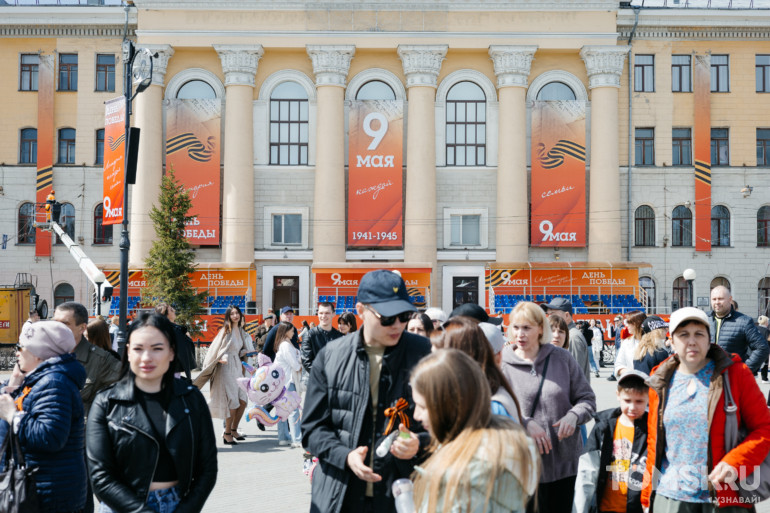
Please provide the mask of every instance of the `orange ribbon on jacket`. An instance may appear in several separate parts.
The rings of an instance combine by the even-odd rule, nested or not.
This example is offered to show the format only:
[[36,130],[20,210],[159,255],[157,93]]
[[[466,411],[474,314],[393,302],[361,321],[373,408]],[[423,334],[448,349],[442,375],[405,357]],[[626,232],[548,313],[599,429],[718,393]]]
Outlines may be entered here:
[[409,406],[407,401],[403,398],[399,398],[394,406],[388,408],[384,411],[384,415],[389,418],[389,421],[383,435],[388,435],[396,425],[395,424],[396,418],[408,428],[410,427],[409,417],[405,413],[405,411]]
[[23,402],[26,397],[30,392],[31,391],[31,387],[30,386],[26,386],[23,390],[21,395],[18,396],[14,401],[18,411],[23,411]]

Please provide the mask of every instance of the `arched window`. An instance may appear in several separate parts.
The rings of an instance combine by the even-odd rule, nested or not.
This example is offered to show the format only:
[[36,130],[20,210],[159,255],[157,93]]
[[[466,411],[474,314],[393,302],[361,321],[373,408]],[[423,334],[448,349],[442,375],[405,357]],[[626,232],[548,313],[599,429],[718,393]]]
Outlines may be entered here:
[[764,277],[759,281],[758,286],[758,307],[759,315],[764,315],[770,317],[770,277]]
[[671,307],[672,311],[688,306],[692,306],[692,284],[687,282],[682,276],[675,279],[673,286],[672,303]]
[[486,164],[485,146],[486,142],[486,97],[481,87],[471,81],[462,81],[451,87],[446,98],[446,165],[451,166],[482,166]]
[[561,82],[550,82],[544,86],[538,91],[537,100],[541,101],[560,100],[576,100],[576,96],[573,90],[567,85]]
[[58,284],[54,290],[54,308],[58,306],[63,303],[70,301],[74,301],[74,291],[73,287],[69,284],[65,282],[65,283]]
[[33,164],[37,162],[37,129],[31,128],[21,129],[20,138],[20,148],[19,163],[24,164]]
[[731,285],[728,279],[720,276],[717,276],[711,281],[710,286],[710,290],[712,290],[716,287],[719,286],[723,286],[727,288],[729,290],[731,290]]
[[177,93],[177,99],[216,99],[216,93],[212,86],[203,80],[190,80],[180,87]]
[[103,204],[98,204],[94,210],[94,237],[93,244],[101,244],[108,245],[113,243],[113,225],[103,225]]
[[270,101],[270,165],[307,165],[308,159],[308,119],[309,105],[306,91],[298,82],[288,81],[281,83],[272,90]]
[[726,206],[716,205],[711,210],[711,242],[712,246],[718,246],[723,247],[730,246],[730,213]]
[[35,215],[35,205],[30,202],[25,202],[19,207],[18,218],[17,241],[18,244],[35,244],[35,239],[36,231],[34,227]]
[[692,246],[692,212],[688,207],[681,205],[674,208],[672,218],[672,233],[673,237],[672,246],[679,247],[688,247]]
[[378,80],[371,80],[360,87],[356,93],[356,100],[395,100],[396,98],[394,91],[389,85],[382,81]]
[[647,205],[642,205],[636,209],[635,216],[635,246],[655,246],[655,215],[653,209]]
[[[75,209],[73,205],[69,203],[63,203],[61,207],[61,215],[60,213],[59,223],[67,235],[74,240],[75,236]],[[57,234],[56,240],[56,244],[63,244]]]
[[643,276],[639,278],[639,286],[644,290],[646,298],[646,302],[644,304],[648,313],[653,313],[656,308],[656,289],[654,280],[650,277]]
[[757,213],[757,247],[770,247],[770,206],[761,206]]
[[63,128],[58,130],[58,164],[75,164],[76,130],[71,128]]

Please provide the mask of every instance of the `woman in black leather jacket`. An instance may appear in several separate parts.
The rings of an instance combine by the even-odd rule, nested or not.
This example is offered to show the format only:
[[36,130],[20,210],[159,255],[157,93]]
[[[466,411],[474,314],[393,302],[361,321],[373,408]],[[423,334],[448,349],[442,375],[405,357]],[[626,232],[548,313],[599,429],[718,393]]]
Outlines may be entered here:
[[123,356],[124,370],[122,379],[96,396],[88,418],[86,444],[89,473],[94,492],[102,502],[102,512],[118,511],[147,512],[159,511],[196,512],[201,510],[216,481],[217,467],[217,453],[212,423],[205,399],[196,387],[181,379],[174,379],[173,361],[176,351],[174,330],[169,320],[158,314],[146,314],[131,325],[126,350]]

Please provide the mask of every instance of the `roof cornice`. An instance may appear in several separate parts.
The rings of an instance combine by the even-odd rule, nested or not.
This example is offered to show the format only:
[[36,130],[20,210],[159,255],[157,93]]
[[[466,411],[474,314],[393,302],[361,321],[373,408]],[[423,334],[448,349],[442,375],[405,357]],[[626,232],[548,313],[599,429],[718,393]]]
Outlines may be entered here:
[[371,0],[319,0],[311,1],[289,0],[134,0],[135,6],[140,9],[165,10],[240,10],[321,11],[468,11],[483,12],[506,11],[615,11],[618,7],[619,0],[485,0],[481,2],[469,2],[465,0],[413,0],[409,1]]
[[[770,10],[739,10],[671,9],[640,9],[638,26],[634,35],[634,39],[691,39],[695,40],[706,39],[768,39],[770,35]],[[620,9],[617,24],[621,40],[628,38],[635,21],[634,11],[630,9]]]
[[[0,8],[0,37],[122,37],[125,24],[125,10],[121,7],[48,6],[22,7],[4,6]],[[136,12],[132,9],[129,13],[128,35],[133,37],[137,22]]]

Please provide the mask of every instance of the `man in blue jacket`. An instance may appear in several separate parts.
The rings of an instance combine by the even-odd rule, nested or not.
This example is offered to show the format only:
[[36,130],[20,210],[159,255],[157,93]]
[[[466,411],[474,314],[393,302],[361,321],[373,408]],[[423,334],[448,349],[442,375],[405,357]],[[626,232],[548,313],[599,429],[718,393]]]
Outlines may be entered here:
[[710,317],[712,343],[716,343],[729,353],[737,353],[755,375],[767,358],[770,351],[767,342],[763,340],[756,326],[751,318],[735,310],[732,304],[732,297],[730,291],[725,286],[717,286],[711,292],[711,304],[712,310]]

